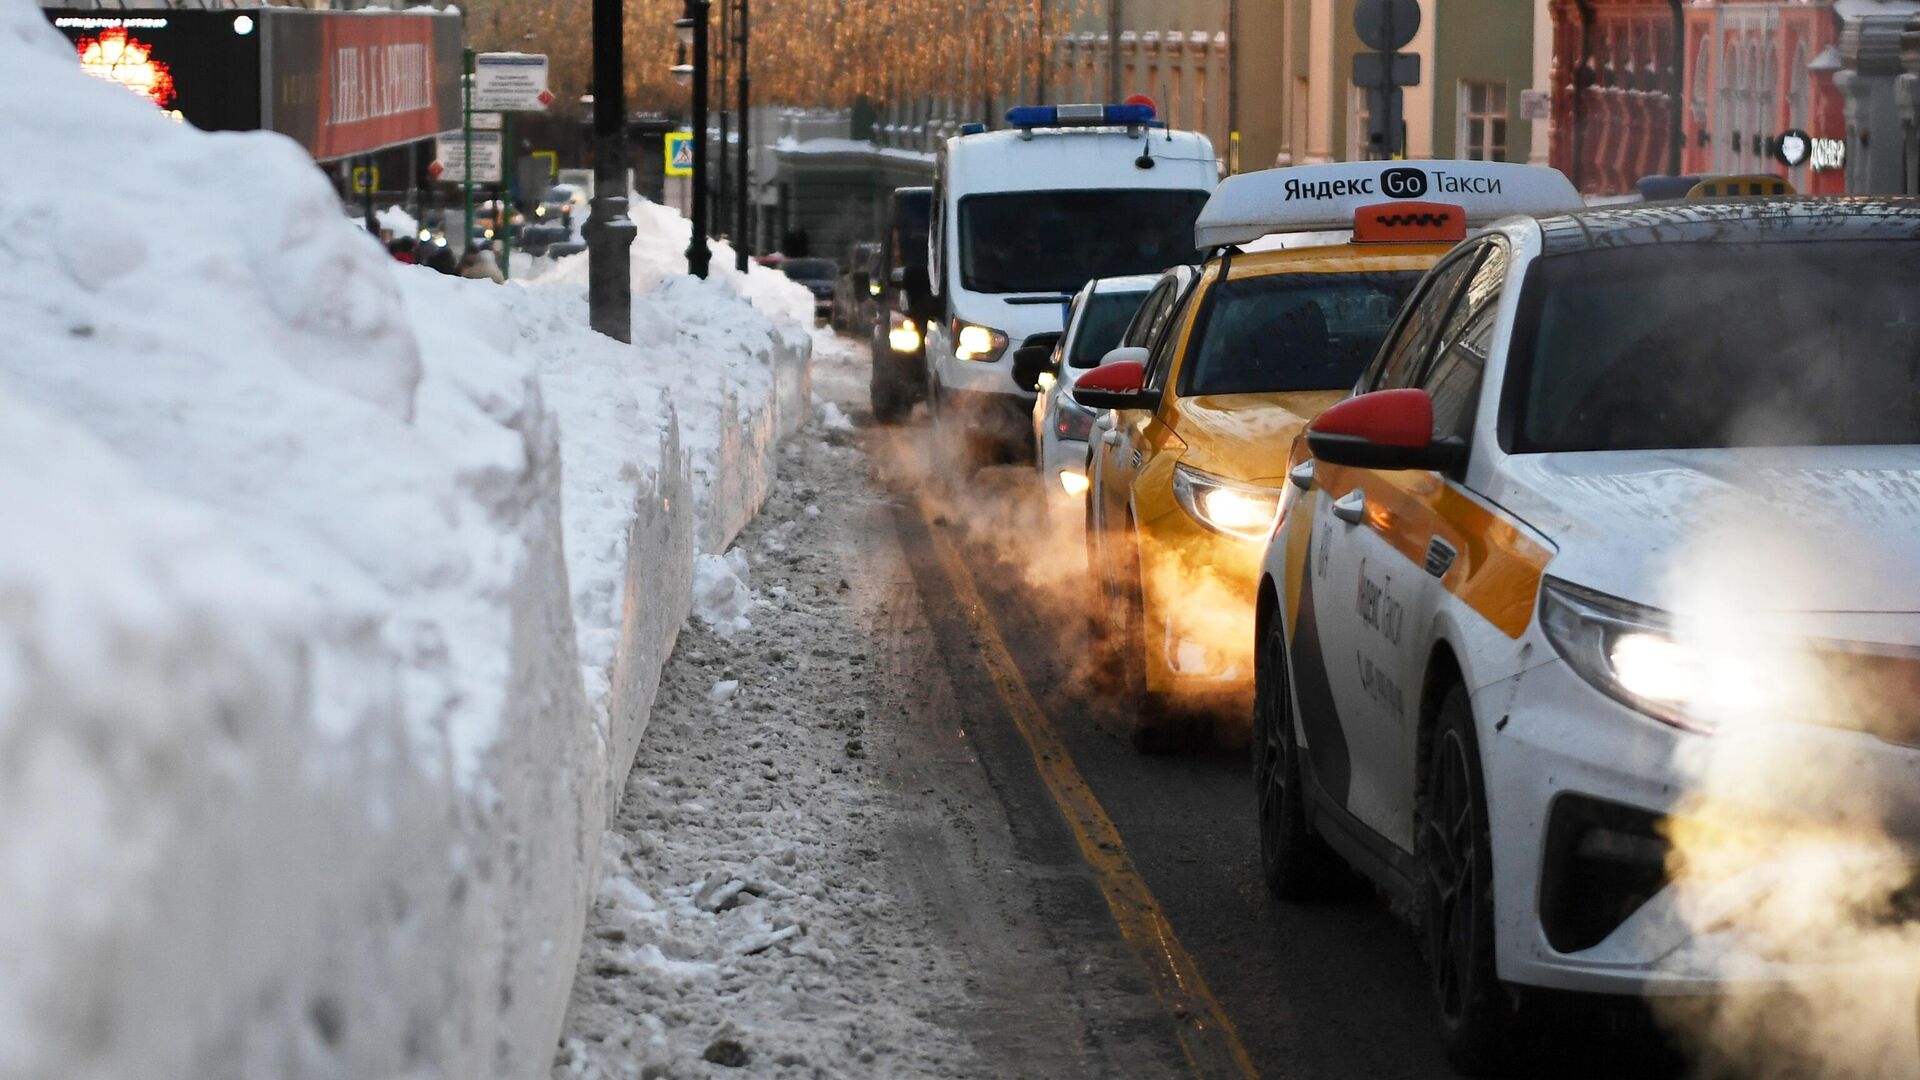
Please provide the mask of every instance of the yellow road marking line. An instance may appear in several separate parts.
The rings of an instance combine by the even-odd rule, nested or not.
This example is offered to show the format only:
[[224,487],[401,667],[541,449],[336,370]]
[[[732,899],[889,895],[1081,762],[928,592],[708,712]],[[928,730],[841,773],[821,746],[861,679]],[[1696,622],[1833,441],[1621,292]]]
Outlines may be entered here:
[[1029,749],[1046,787],[1071,828],[1086,862],[1094,871],[1120,933],[1139,956],[1152,979],[1157,997],[1175,1018],[1178,1038],[1196,1076],[1257,1078],[1257,1072],[1235,1028],[1171,926],[1151,890],[1136,869],[1118,831],[1074,763],[1071,754],[1024,681],[957,548],[922,502],[919,507],[936,555],[977,638],[985,668]]

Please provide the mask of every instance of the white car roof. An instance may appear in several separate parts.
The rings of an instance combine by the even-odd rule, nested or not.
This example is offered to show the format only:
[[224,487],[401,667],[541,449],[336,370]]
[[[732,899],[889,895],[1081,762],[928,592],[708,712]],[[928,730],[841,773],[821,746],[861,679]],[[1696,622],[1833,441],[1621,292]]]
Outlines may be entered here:
[[[1212,190],[1217,182],[1217,161],[1208,138],[1191,131],[1095,127],[1055,129],[1003,130],[952,137],[946,142],[945,180],[949,199],[979,193],[1084,189]],[[1151,168],[1140,168],[1137,164],[1143,153],[1155,162]]]
[[1090,283],[1089,293],[1105,295],[1118,293],[1139,292],[1143,293],[1150,290],[1160,279],[1161,274],[1141,274],[1137,275],[1125,275],[1094,279]]
[[1221,183],[1201,212],[1195,226],[1196,247],[1203,249],[1248,243],[1274,233],[1352,229],[1356,212],[1365,207],[1406,200],[1453,204],[1465,209],[1468,225],[1481,225],[1515,214],[1547,214],[1582,209],[1585,204],[1576,188],[1558,169],[1514,163],[1446,160],[1392,160],[1326,164],[1273,169],[1231,176]]

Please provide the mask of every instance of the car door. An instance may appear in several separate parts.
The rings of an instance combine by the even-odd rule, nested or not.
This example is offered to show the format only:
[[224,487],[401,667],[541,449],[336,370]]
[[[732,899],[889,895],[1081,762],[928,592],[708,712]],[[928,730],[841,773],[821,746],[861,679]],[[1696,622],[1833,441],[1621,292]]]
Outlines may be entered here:
[[[1365,470],[1314,463],[1315,512],[1308,560],[1313,641],[1303,643],[1296,631],[1296,691],[1310,756],[1322,788],[1363,824],[1406,852],[1414,845],[1406,790],[1397,782],[1409,764],[1418,722],[1420,683],[1408,673],[1420,634],[1424,570],[1405,552],[1426,546],[1431,522],[1415,505],[1445,483],[1436,475]],[[1488,251],[1483,245],[1462,248],[1434,268],[1414,294],[1359,389],[1363,392],[1414,386],[1447,332]]]
[[[1114,410],[1112,438],[1104,438],[1110,452],[1106,482],[1109,518],[1117,527],[1126,521],[1133,491],[1155,452],[1167,442],[1170,432],[1157,409]],[[1150,330],[1150,354],[1146,365],[1145,388],[1151,391],[1164,392],[1191,302],[1198,289],[1190,288],[1170,295],[1169,303],[1158,313]]]
[[[1094,564],[1091,568],[1109,591],[1112,587],[1111,531],[1115,522],[1124,521],[1124,513],[1117,517],[1112,516],[1112,508],[1117,505],[1124,509],[1126,488],[1113,486],[1118,448],[1123,441],[1114,411],[1108,410],[1095,417],[1094,437],[1090,442],[1089,541]],[[1151,334],[1173,302],[1178,285],[1177,277],[1169,273],[1156,283],[1131,321],[1122,339],[1122,345],[1136,345],[1151,342]]]

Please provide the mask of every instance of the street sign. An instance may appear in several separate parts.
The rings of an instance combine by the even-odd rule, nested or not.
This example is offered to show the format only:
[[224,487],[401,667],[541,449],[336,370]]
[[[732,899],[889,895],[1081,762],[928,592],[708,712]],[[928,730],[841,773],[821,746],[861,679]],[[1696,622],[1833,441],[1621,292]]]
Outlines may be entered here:
[[669,177],[691,177],[694,173],[695,163],[691,132],[670,132],[665,134],[665,175]]
[[1417,54],[1357,53],[1352,58],[1352,78],[1354,85],[1362,87],[1407,86],[1418,85],[1420,78],[1421,57]]
[[[473,131],[472,136],[473,162],[473,182],[478,183],[501,183],[504,176],[504,141],[500,132]],[[439,178],[452,183],[464,183],[466,158],[464,136],[462,131],[444,132],[436,138],[435,162],[443,169]]]
[[357,194],[365,194],[379,190],[380,173],[377,166],[354,166],[351,173],[352,191]]
[[542,54],[508,53],[478,53],[475,57],[472,106],[477,111],[544,111],[554,98],[548,88],[548,57]]
[[471,117],[471,127],[477,131],[497,131],[502,129],[503,123],[503,114],[499,112],[483,112],[475,111]]
[[544,162],[546,167],[546,182],[551,183],[558,172],[558,151],[546,150],[532,152],[529,156],[532,160]]
[[1519,95],[1519,115],[1522,120],[1529,121],[1549,119],[1551,110],[1551,96],[1549,91],[1537,89],[1523,89]]
[[1403,48],[1413,40],[1421,24],[1421,14],[1417,0],[1358,0],[1355,10],[1354,24],[1361,41],[1372,49],[1384,52],[1391,52]]

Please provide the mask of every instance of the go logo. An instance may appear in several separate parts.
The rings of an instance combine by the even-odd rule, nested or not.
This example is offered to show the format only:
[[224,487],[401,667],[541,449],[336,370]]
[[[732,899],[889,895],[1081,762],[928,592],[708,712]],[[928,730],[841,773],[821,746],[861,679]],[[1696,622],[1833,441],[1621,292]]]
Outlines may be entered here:
[[1385,170],[1380,177],[1382,193],[1390,197],[1402,199],[1413,199],[1425,195],[1428,189],[1428,181],[1426,175],[1420,169],[1400,167]]

